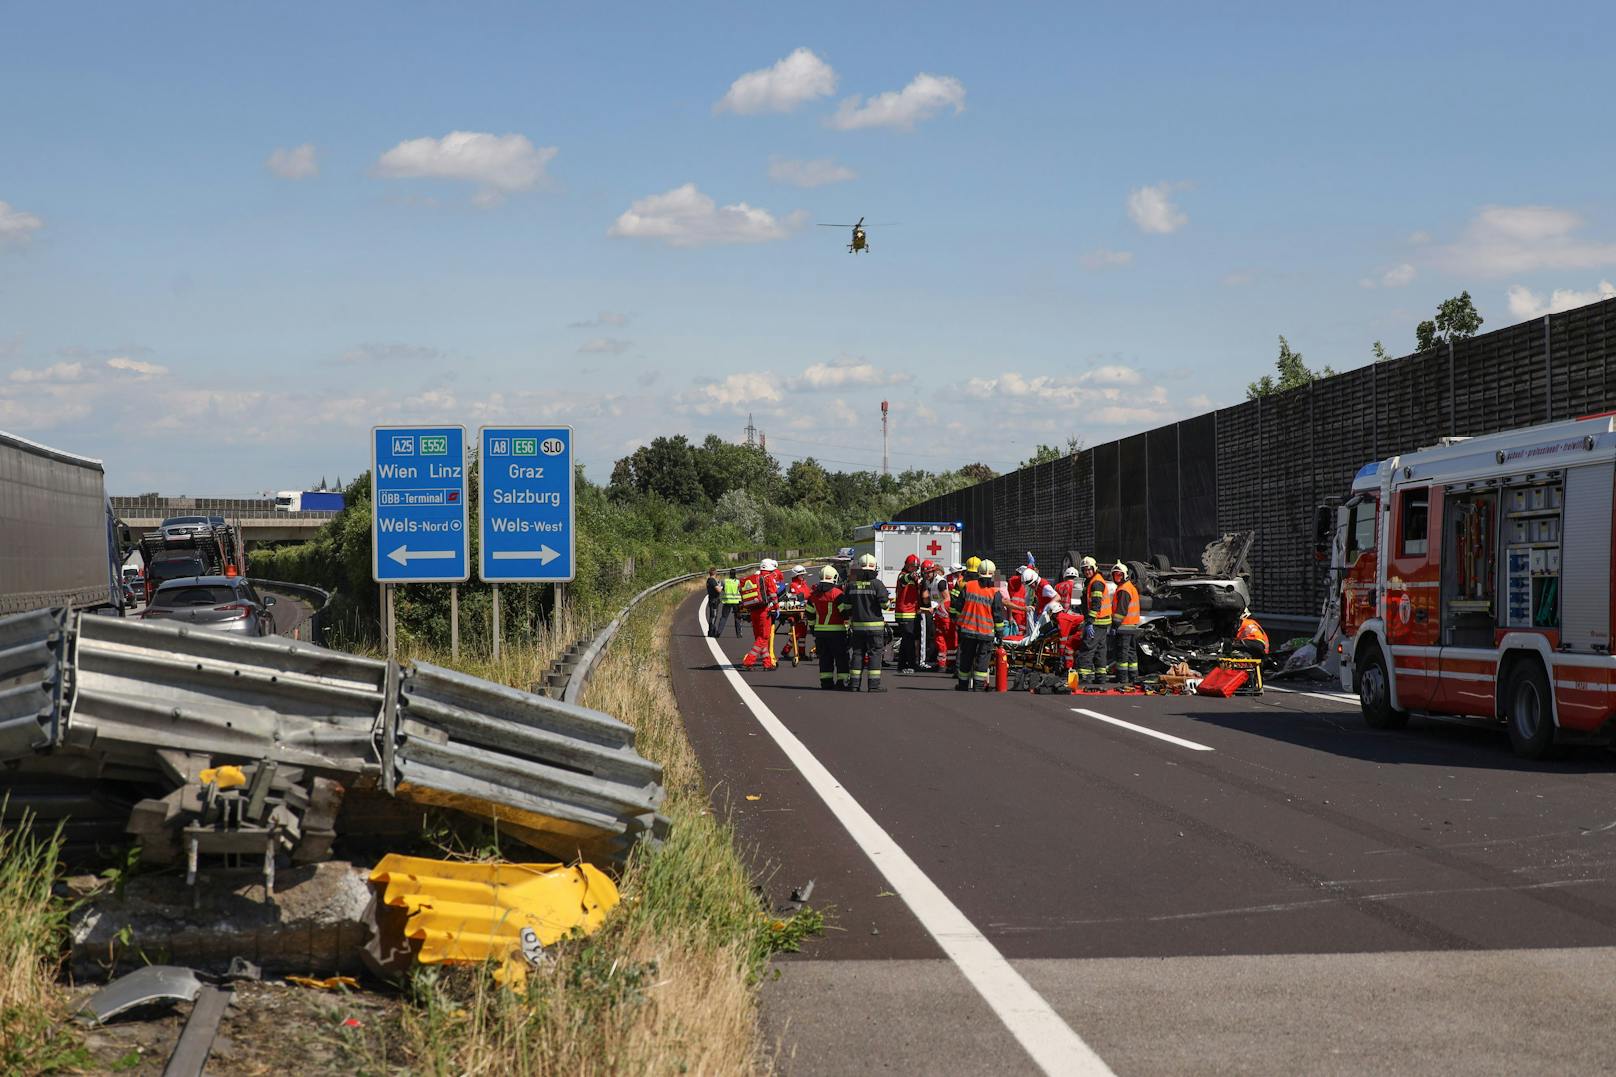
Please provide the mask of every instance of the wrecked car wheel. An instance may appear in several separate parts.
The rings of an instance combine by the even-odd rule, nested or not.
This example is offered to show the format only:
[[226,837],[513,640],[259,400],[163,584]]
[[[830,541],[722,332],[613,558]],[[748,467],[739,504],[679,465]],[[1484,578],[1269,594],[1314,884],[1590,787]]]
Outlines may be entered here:
[[1390,679],[1385,659],[1378,645],[1370,644],[1362,657],[1358,674],[1358,693],[1366,724],[1375,729],[1396,729],[1405,726],[1409,716],[1407,712],[1394,709],[1390,702]]

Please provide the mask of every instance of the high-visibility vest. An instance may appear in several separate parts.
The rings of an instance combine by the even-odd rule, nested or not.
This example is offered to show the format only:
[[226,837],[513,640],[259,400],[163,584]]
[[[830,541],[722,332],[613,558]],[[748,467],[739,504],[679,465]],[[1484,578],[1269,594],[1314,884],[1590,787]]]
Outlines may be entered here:
[[995,621],[994,604],[999,592],[993,585],[974,580],[966,585],[962,593],[959,612],[955,619],[955,626],[959,633],[966,636],[985,639],[993,637],[1003,623]]
[[1257,621],[1249,617],[1242,620],[1236,635],[1236,641],[1243,641],[1256,640],[1262,642],[1264,655],[1269,650],[1269,640],[1266,634]]
[[762,605],[760,581],[758,576],[749,576],[741,581],[739,589],[739,596],[741,607],[748,609],[754,609]]
[[[1140,623],[1140,601],[1137,589],[1133,582],[1126,581],[1115,588],[1120,599],[1114,603],[1118,609],[1124,609],[1121,618],[1120,625],[1124,628],[1137,627]],[[1126,596],[1125,602],[1119,596]]]
[[1097,572],[1087,580],[1085,589],[1086,599],[1085,604],[1090,616],[1091,623],[1098,627],[1108,626],[1112,623],[1113,603],[1113,588]]
[[733,578],[726,578],[722,583],[722,605],[737,605],[741,602],[740,591],[740,581]]

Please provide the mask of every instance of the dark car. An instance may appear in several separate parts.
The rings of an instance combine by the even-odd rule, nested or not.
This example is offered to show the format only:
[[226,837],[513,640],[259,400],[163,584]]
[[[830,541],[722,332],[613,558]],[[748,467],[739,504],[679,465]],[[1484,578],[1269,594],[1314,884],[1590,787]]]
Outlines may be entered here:
[[157,555],[147,566],[145,595],[149,595],[167,581],[202,576],[208,574],[208,567],[198,552],[194,550],[180,550]]
[[273,615],[269,611],[275,603],[274,595],[261,597],[249,580],[231,576],[194,576],[169,580],[156,589],[148,606],[141,614],[142,619],[164,621],[247,636],[266,636],[274,631]]

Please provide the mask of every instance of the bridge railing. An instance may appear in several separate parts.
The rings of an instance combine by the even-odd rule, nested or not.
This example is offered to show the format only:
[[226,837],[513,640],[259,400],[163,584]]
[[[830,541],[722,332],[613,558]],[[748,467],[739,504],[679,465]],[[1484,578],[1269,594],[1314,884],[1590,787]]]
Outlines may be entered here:
[[333,510],[291,512],[277,511],[273,499],[111,497],[113,512],[123,519],[160,519],[181,515],[218,515],[230,520],[288,518],[304,520],[334,518],[338,513]]

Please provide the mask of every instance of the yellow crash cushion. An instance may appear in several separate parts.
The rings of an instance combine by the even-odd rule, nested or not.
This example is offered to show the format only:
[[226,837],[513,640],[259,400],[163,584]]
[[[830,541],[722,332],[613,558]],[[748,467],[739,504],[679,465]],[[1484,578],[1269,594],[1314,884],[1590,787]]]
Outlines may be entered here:
[[391,854],[383,858],[372,871],[370,881],[381,888],[381,902],[408,912],[404,934],[420,943],[416,958],[423,963],[501,963],[495,978],[521,980],[525,974],[521,938],[522,929],[530,928],[543,946],[549,946],[577,929],[588,935],[598,929],[620,897],[611,878],[587,863],[572,868],[558,863],[529,864],[458,862]]
[[242,769],[234,765],[223,765],[218,767],[204,768],[198,775],[201,785],[216,784],[220,790],[246,785],[247,779]]

